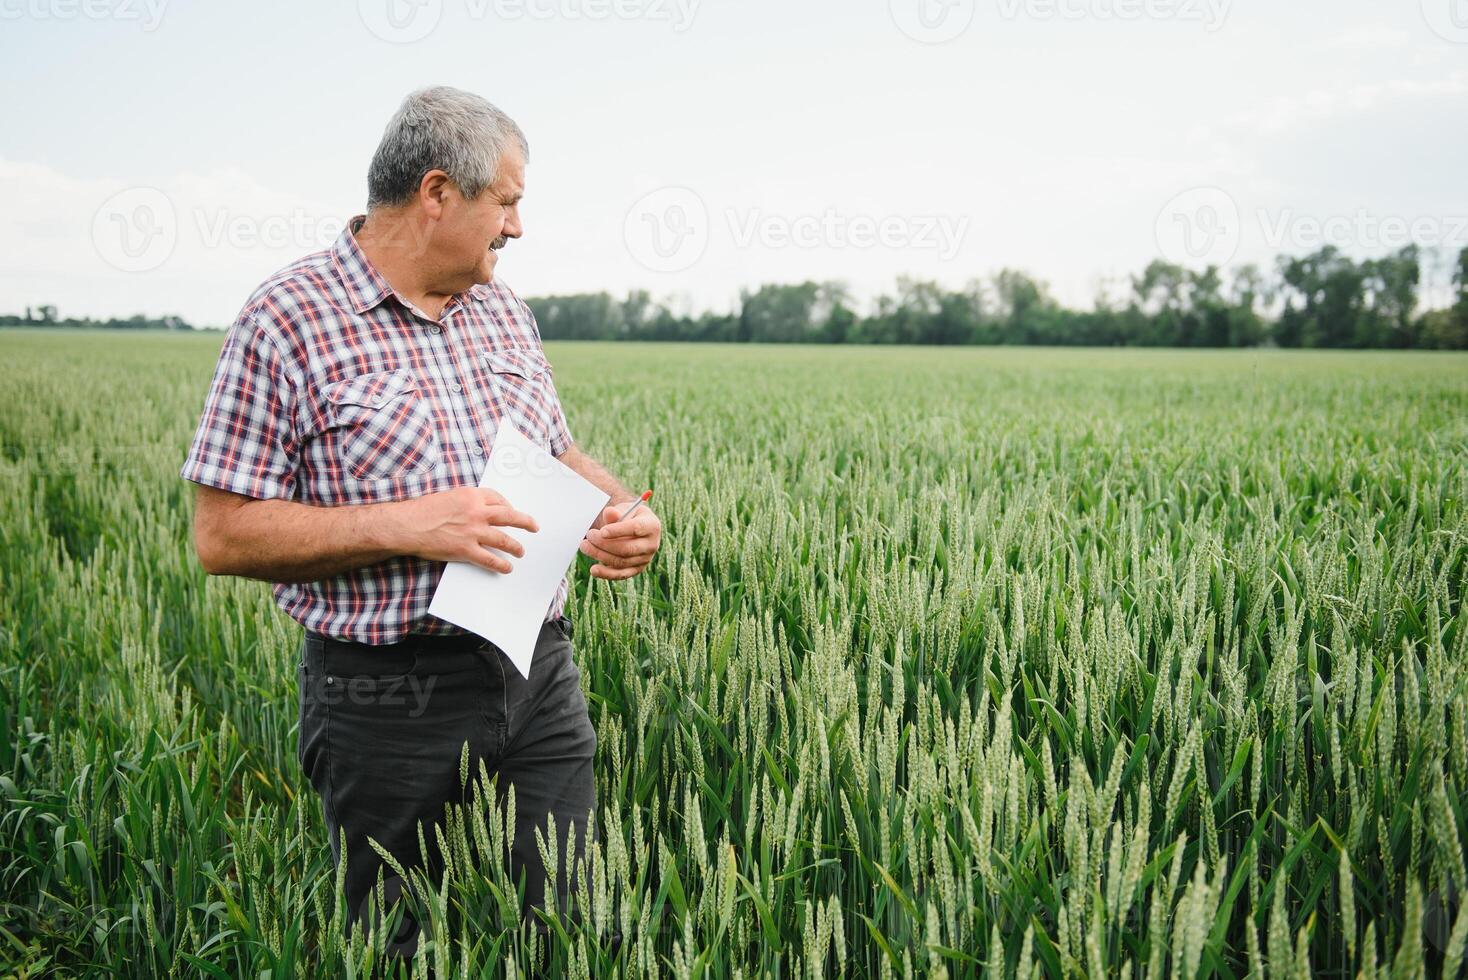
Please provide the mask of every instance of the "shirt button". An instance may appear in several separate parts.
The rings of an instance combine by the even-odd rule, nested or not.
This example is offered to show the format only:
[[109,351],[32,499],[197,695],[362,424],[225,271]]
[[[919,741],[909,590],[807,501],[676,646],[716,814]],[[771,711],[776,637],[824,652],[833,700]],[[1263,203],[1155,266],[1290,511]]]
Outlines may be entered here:
[[437,335],[441,333],[441,328],[436,325],[430,327],[430,333]]
[[475,446],[473,450],[474,455],[479,456],[483,456],[484,452],[481,446]]
[[462,392],[462,386],[456,383],[452,385],[452,390],[455,392]]

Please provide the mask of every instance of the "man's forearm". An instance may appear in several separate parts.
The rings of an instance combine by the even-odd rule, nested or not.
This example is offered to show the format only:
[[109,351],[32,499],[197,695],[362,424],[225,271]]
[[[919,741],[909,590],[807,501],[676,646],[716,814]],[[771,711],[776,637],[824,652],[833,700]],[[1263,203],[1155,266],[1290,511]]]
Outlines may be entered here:
[[599,462],[585,453],[578,447],[574,445],[557,459],[564,464],[578,473],[587,480],[607,492],[611,498],[610,503],[615,504],[629,502],[636,499],[636,495],[630,491],[609,471]]
[[[412,501],[318,507],[285,500],[255,500],[200,485],[195,518],[196,548],[207,572],[218,575],[234,575],[282,583],[314,582],[403,555],[422,553],[424,527],[411,527],[405,509]],[[560,461],[609,494],[613,505],[631,502],[636,496],[597,461],[574,446],[559,457]],[[443,528],[438,537],[451,533],[453,542],[462,539],[469,545],[482,524],[470,524],[467,536],[442,520],[432,520],[427,526]],[[427,553],[446,550],[443,539]],[[594,526],[604,524],[600,516]]]
[[234,506],[228,522],[220,522],[205,534],[196,533],[197,540],[214,542],[208,554],[200,553],[210,574],[239,576],[286,583],[317,581],[402,554],[393,542],[392,503],[320,507],[282,500],[256,500]]

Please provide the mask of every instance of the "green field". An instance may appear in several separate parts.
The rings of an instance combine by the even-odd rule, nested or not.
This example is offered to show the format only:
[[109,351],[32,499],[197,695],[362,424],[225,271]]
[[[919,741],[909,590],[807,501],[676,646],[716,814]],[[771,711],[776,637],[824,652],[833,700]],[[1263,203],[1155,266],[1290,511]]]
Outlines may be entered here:
[[[655,487],[664,546],[650,573],[629,583],[592,582],[581,564],[570,614],[598,743],[601,840],[584,883],[584,919],[554,932],[552,973],[579,976],[1012,976],[1412,976],[1456,973],[1468,940],[1468,608],[1468,355],[1416,354],[586,345],[549,348],[573,436],[633,486]],[[299,628],[276,610],[263,583],[206,578],[189,545],[191,490],[177,476],[222,338],[3,332],[0,350],[0,973],[287,977],[361,974],[369,949],[339,940],[333,877],[318,804],[295,757]],[[532,955],[507,906],[492,807],[470,808],[449,834],[455,865],[433,900],[431,962],[442,975],[506,975]]]

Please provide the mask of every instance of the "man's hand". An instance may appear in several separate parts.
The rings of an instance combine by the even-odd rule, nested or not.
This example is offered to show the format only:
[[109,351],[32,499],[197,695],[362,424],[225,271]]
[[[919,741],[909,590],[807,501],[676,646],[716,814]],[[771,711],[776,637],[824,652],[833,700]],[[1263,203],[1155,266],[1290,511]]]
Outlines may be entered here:
[[514,509],[497,491],[472,487],[463,487],[397,503],[391,519],[397,525],[394,536],[401,543],[402,553],[434,560],[469,562],[489,570],[508,574],[512,569],[511,563],[492,548],[518,558],[524,555],[524,547],[501,528],[514,527],[538,533],[538,525],[532,516]]
[[621,513],[631,504],[620,507],[607,506],[580,544],[580,552],[596,560],[590,570],[592,576],[609,580],[628,579],[638,574],[648,565],[659,548],[662,528],[661,521],[648,505],[643,506],[628,520],[621,520]]

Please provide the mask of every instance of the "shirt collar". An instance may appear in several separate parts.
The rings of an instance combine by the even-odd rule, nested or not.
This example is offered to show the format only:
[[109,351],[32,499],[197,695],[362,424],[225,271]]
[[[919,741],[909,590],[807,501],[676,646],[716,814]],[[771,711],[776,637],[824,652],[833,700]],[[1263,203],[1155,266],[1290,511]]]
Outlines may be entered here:
[[[354,312],[360,315],[373,308],[390,296],[395,295],[391,286],[369,261],[354,236],[365,220],[365,215],[356,215],[349,220],[332,248],[333,259],[353,305]],[[462,303],[465,293],[479,301],[485,301],[495,293],[492,285],[475,284],[444,307],[446,311],[457,303]]]
[[357,215],[350,219],[333,246],[332,251],[334,261],[356,313],[361,314],[371,309],[392,293],[392,289],[383,276],[372,266],[355,239],[354,232],[360,228],[365,219],[365,215]]

